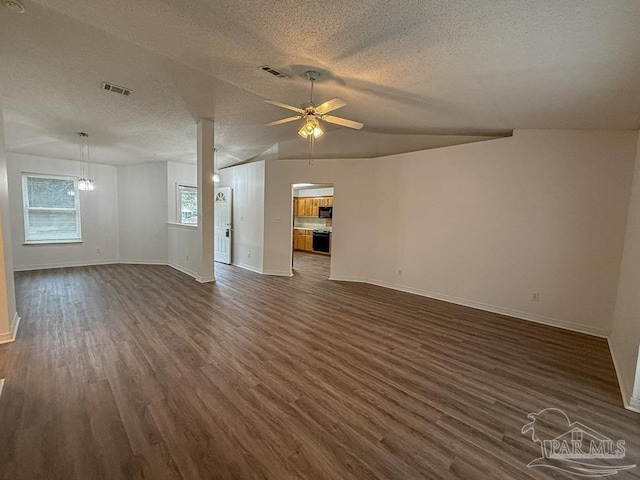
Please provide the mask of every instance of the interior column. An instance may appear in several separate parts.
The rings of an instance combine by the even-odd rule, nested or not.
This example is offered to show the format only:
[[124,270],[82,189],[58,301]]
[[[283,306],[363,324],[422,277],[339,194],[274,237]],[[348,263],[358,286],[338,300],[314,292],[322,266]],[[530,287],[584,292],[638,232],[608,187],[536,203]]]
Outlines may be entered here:
[[197,152],[198,224],[199,240],[201,244],[201,260],[198,266],[196,279],[202,283],[215,281],[214,270],[214,185],[213,181],[214,167],[214,122],[209,119],[200,119],[197,125]]

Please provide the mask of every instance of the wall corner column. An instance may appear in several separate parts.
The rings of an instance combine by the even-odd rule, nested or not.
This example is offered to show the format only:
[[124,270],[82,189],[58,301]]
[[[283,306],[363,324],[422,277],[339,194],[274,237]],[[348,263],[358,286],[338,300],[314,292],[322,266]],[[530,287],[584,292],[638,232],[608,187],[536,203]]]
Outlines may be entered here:
[[2,110],[0,103],[0,344],[14,341],[16,336],[20,318],[17,313],[16,308],[15,290],[13,266],[9,217],[8,181],[7,176],[7,158],[4,140],[4,128]]
[[214,122],[209,119],[199,119],[197,126],[197,177],[198,199],[198,229],[201,245],[201,258],[196,271],[197,275],[196,280],[202,283],[215,282],[214,269],[214,189],[213,176],[215,168],[214,161]]

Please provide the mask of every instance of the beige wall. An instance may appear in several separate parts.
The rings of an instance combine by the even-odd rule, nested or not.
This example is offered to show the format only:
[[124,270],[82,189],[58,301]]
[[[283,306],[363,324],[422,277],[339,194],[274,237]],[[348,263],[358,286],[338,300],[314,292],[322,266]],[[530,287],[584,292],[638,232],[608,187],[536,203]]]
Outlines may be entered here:
[[167,164],[167,204],[168,222],[179,222],[178,203],[178,199],[177,186],[181,185],[197,187],[197,166],[193,164],[188,164],[169,161]]
[[233,200],[232,211],[232,264],[261,273],[263,272],[264,226],[265,215],[264,202],[265,180],[265,161],[260,161],[220,170],[220,183],[216,186],[225,187],[231,187]]
[[[368,278],[375,283],[498,312],[605,336],[609,334],[617,286],[637,133],[620,131],[515,131],[514,137],[375,159],[376,220],[369,230],[375,233]],[[532,293],[540,293],[540,301],[532,301]]]
[[118,196],[116,178],[116,167],[108,165],[92,164],[91,170],[95,185],[95,192],[80,192],[79,198],[81,219],[82,243],[62,244],[24,245],[24,226],[22,172],[57,175],[76,176],[80,173],[80,164],[76,161],[49,158],[20,154],[10,153],[8,166],[9,184],[9,199],[11,206],[12,244],[13,260],[15,270],[25,270],[95,264],[111,263],[119,259],[118,220]]
[[[626,131],[573,131],[519,130],[513,137],[368,160],[316,160],[312,166],[306,161],[267,161],[266,179],[264,255],[264,272],[282,274],[290,272],[291,183],[333,183],[335,187],[334,233],[331,276],[336,279],[360,280],[603,336],[609,335],[614,307],[638,132]],[[540,301],[531,301],[533,292],[540,293]]]
[[631,403],[632,391],[637,403],[636,408],[640,408],[640,375],[638,352],[640,345],[640,142],[639,140],[636,156],[632,192],[628,216],[623,258],[622,262],[614,316],[613,326],[610,337],[610,342],[623,396],[625,403]]
[[121,262],[144,263],[167,263],[168,248],[167,233],[167,162],[157,162],[117,167],[118,216],[120,236],[120,258]]
[[313,165],[309,165],[308,160],[274,160],[266,162],[265,192],[264,273],[279,275],[291,275],[292,235],[292,184],[299,183],[334,184],[334,206],[332,224],[332,246],[331,269],[332,276],[355,276],[361,279],[366,278],[365,265],[371,261],[367,256],[367,244],[372,242],[366,237],[377,233],[370,230],[374,204],[372,200],[371,177],[373,162],[367,159],[361,160],[315,160]]
[[2,112],[0,107],[0,235],[0,344],[14,339],[19,319],[16,309],[14,273],[12,254],[12,244],[8,187],[7,158],[4,141],[4,130]]

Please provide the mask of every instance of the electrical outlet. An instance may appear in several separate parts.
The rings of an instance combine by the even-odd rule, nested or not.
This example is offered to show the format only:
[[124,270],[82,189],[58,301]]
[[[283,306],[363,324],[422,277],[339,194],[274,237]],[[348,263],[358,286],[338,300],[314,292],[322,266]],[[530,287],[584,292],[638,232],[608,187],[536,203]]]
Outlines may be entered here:
[[96,254],[100,254],[101,253],[101,249],[99,248],[96,249]]
[[280,223],[281,221],[281,217],[276,217],[275,219],[275,223]]
[[403,273],[403,270],[402,269],[398,269],[398,274],[400,277]]
[[186,256],[186,260],[188,263],[189,259],[189,257],[187,254]]
[[247,258],[250,259],[251,258],[251,254],[249,251],[247,254]]
[[534,292],[532,295],[531,300],[534,301],[539,301],[540,299],[540,293],[538,292]]

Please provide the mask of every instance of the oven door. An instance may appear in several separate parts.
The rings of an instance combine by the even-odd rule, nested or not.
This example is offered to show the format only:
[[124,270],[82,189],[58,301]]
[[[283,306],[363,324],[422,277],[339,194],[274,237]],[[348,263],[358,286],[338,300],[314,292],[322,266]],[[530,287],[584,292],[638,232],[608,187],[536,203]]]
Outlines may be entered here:
[[331,232],[323,231],[313,231],[312,241],[312,245],[313,251],[325,253],[330,253]]

